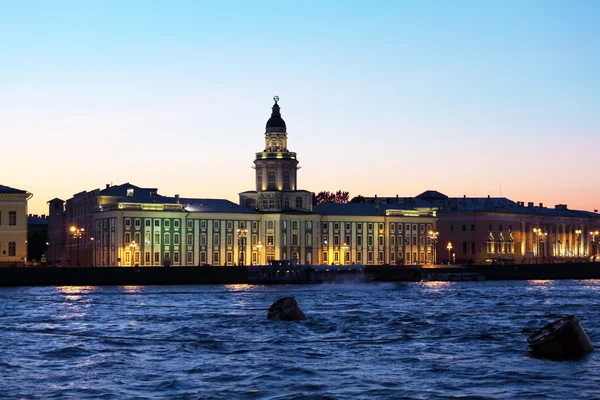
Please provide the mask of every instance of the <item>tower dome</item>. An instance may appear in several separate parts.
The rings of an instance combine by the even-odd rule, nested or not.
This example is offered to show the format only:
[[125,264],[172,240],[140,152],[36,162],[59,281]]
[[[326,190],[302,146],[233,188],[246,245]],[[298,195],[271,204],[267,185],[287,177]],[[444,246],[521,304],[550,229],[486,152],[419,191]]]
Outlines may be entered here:
[[275,103],[272,108],[272,113],[269,119],[266,124],[266,132],[286,132],[286,126],[285,121],[281,118],[280,109],[278,102],[279,99],[277,95],[272,99],[274,99]]

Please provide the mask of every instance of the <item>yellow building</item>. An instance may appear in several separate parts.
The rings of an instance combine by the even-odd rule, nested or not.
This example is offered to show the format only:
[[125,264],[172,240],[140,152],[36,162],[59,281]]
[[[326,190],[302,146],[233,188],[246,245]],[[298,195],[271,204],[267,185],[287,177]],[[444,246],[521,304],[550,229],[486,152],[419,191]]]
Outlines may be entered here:
[[27,202],[32,195],[26,191],[0,185],[0,266],[21,266],[26,263],[27,251]]

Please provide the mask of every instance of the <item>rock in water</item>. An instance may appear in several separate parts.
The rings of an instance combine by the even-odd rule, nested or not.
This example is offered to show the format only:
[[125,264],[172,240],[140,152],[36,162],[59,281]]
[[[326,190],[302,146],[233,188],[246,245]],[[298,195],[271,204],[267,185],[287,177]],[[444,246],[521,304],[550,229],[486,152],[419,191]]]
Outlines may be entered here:
[[269,308],[268,315],[268,320],[279,320],[292,321],[303,320],[308,319],[302,310],[301,310],[296,301],[293,297],[285,297],[278,300]]

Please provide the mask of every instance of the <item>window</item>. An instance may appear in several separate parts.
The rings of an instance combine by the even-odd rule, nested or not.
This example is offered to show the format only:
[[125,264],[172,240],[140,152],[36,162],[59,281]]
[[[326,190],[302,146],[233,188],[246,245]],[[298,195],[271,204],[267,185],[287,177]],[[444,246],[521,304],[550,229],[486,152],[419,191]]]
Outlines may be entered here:
[[378,242],[379,246],[383,246],[384,244],[384,238],[381,234],[378,239]]
[[423,224],[419,224],[419,227],[420,233],[424,233],[425,229],[425,225]]
[[291,245],[294,246],[298,246],[298,235],[296,234],[292,234],[292,241]]
[[126,244],[130,243],[131,241],[131,233],[129,232],[125,232],[124,239]]
[[255,221],[253,221],[251,227],[252,225],[252,230],[255,231],[257,230],[257,222]]
[[267,189],[270,190],[275,190],[276,188],[276,174],[275,170],[269,170],[268,173],[268,182]]
[[417,238],[418,237],[414,236],[412,238],[412,245],[415,246],[417,245]]
[[471,254],[473,254],[474,256],[475,252],[475,242],[472,242],[471,245]]
[[190,232],[188,235],[187,233],[187,245],[189,246],[193,245],[193,236]]
[[411,225],[410,224],[406,224],[405,229],[405,231],[410,231],[410,230]]
[[213,239],[213,246],[220,246],[220,235],[217,233],[215,233]]
[[306,230],[311,230],[312,228],[312,221],[306,221],[305,226]]
[[346,235],[345,238],[345,240],[344,244],[350,246],[351,242],[351,240],[349,239],[351,239],[350,235]]
[[175,228],[179,228],[180,226],[180,221],[179,219],[175,219],[173,222],[174,229]]
[[362,246],[362,237],[361,235],[357,235],[356,239],[357,243],[357,246],[360,246],[358,247]]
[[228,230],[232,230],[233,228],[233,222],[231,221],[227,221],[226,225],[227,229]]
[[322,225],[322,229],[323,231],[327,231],[328,229],[328,224],[327,222],[323,222]]
[[283,174],[283,189],[285,190],[289,190],[290,188],[290,172],[287,170],[285,170]]
[[141,219],[137,218],[136,217],[134,226],[137,228],[139,228],[141,225]]
[[362,231],[362,225],[363,225],[362,223],[358,223],[357,226],[357,231],[360,231],[358,232]]
[[373,230],[373,223],[368,223],[368,230],[371,231]]
[[179,233],[174,233],[173,238],[174,239],[173,244],[175,245],[179,245],[180,243],[180,237]]
[[213,224],[213,230],[219,230],[219,221],[214,221]]
[[134,239],[137,244],[141,244],[141,233],[139,232],[135,232],[134,237]]
[[207,238],[206,234],[202,233],[204,234],[201,234],[200,239],[200,243],[202,246],[206,246],[207,244]]
[[187,264],[192,264],[193,262],[193,253],[192,251],[188,251],[187,254],[187,261],[186,259]]
[[339,230],[339,223],[335,222],[337,223],[334,223],[334,229],[335,231]]
[[336,264],[339,263],[339,252],[335,251],[337,252],[334,252],[334,261]]
[[149,265],[151,261],[150,256],[150,252],[145,252],[145,264],[148,265]]
[[395,223],[391,223],[390,222],[389,227],[390,232],[394,232],[395,230]]
[[296,197],[296,208],[299,209],[303,208],[303,204],[302,197]]
[[200,223],[201,230],[206,230],[206,221],[204,220],[203,219]]
[[390,263],[395,263],[395,252],[391,252],[390,255]]
[[415,231],[417,230],[417,225],[415,224],[412,225],[412,230]]
[[134,263],[139,265],[140,261],[140,252],[136,251],[134,254]]
[[384,225],[383,223],[379,223],[379,231],[383,231],[384,229]]
[[228,246],[232,246],[233,242],[233,235],[231,234],[227,234],[226,237],[226,245]]
[[160,221],[159,219],[155,219],[154,222],[154,226],[156,227],[160,227]]
[[323,235],[323,241],[324,245],[327,245],[328,243],[328,235]]
[[339,246],[339,235],[334,235],[334,244],[333,242],[334,246]]
[[403,229],[403,224],[399,223],[398,226],[398,230],[400,233]]
[[329,252],[325,251],[323,253],[323,263],[326,264],[328,263],[328,253]]
[[468,243],[464,242],[462,244],[462,253],[463,255],[467,255],[467,244]]
[[233,256],[231,251],[228,251],[226,254],[226,262],[229,266],[230,265],[233,263]]
[[294,251],[293,253],[292,251],[292,260],[296,260],[297,261],[299,260],[299,256],[298,252]]
[[370,264],[374,263],[373,262],[373,254],[370,250],[368,253],[367,262]]
[[175,251],[177,252],[174,252],[173,256],[174,256],[173,258],[174,264],[179,264],[180,260],[179,259],[179,252]]
[[154,262],[156,263],[160,263],[160,254],[159,252],[155,252],[154,255]]
[[346,223],[345,225],[345,229],[346,231],[350,231],[351,229],[351,225],[350,223]]
[[267,221],[267,229],[271,230],[274,229],[274,222],[272,221]]
[[362,253],[361,251],[357,251],[356,255],[357,261],[358,263],[362,263]]
[[298,221],[292,221],[292,228],[293,230],[297,230],[299,229],[298,226]]
[[201,264],[205,264],[206,263],[207,253],[203,251],[201,252],[200,253],[200,262]]
[[16,242],[13,241],[8,243],[8,255],[11,256],[16,256]]
[[125,227],[129,227],[128,228],[131,226],[131,219],[129,218],[125,218]]
[[256,175],[256,180],[257,190],[261,190],[262,188],[262,172],[261,170],[257,170]]
[[273,246],[274,244],[274,236],[272,235],[267,235],[267,245]]
[[150,227],[151,225],[151,220],[149,219],[145,219],[145,225],[146,227]]
[[164,227],[165,229],[169,229],[170,227],[170,220],[168,219],[167,218],[164,222]]
[[192,229],[193,227],[193,220],[187,220],[186,223],[187,223],[187,227],[188,229]]
[[395,246],[395,236],[390,236],[390,246]]
[[160,244],[160,233],[156,232],[158,233],[155,233],[154,238],[154,244]]
[[125,262],[126,264],[130,264],[131,262],[131,254],[128,250],[126,253],[125,251]]
[[165,233],[164,236],[164,243],[165,245],[169,245],[170,243],[170,233]]
[[370,235],[368,237],[368,244],[366,245],[370,246],[373,246],[373,237],[374,236]]

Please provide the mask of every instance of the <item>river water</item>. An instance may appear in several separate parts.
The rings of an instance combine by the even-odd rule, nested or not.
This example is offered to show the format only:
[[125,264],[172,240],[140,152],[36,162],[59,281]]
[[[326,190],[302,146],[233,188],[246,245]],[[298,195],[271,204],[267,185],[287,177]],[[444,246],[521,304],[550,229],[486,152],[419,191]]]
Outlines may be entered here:
[[[522,398],[535,399],[600,398],[600,353],[595,352],[578,361],[549,361],[530,356],[521,330],[539,327],[564,315],[577,314],[593,344],[600,344],[600,281],[541,281],[483,282],[378,283],[263,286],[237,285],[124,287],[37,287],[0,289],[0,398],[186,399],[190,398],[261,399],[330,398],[334,399],[413,398]],[[294,296],[309,319],[298,322],[268,321],[266,308],[282,296]]]

